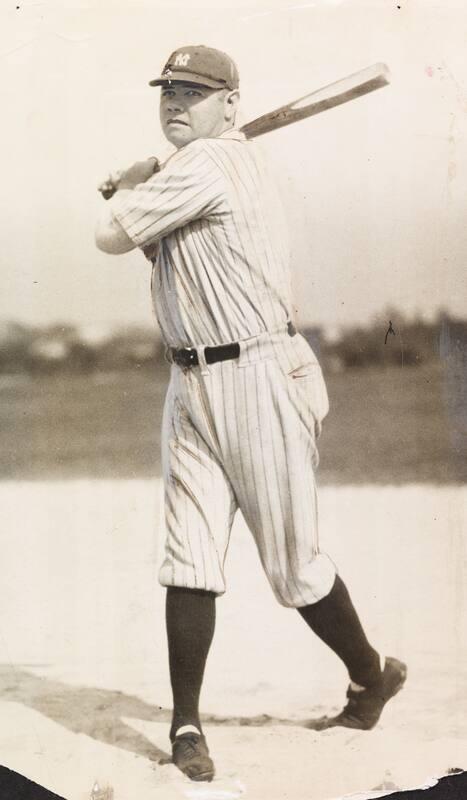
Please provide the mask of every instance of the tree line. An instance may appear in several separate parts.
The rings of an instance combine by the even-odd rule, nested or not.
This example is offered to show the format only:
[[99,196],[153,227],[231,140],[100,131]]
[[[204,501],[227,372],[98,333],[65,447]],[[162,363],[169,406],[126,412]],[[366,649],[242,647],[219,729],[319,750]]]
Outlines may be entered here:
[[[29,326],[15,322],[7,322],[0,326],[0,374],[26,373],[33,374],[76,373],[90,373],[99,371],[150,370],[161,369],[166,363],[164,346],[156,327],[143,327],[133,326],[114,330],[98,337],[89,337],[79,327],[68,324],[56,324],[49,326]],[[366,324],[349,326],[342,329],[337,337],[328,338],[325,331],[317,327],[306,327],[301,331],[316,352],[324,368],[333,371],[380,366],[414,366],[431,363],[447,357],[453,352],[467,352],[467,320],[455,319],[441,312],[435,320],[409,319],[395,311],[387,311]]]

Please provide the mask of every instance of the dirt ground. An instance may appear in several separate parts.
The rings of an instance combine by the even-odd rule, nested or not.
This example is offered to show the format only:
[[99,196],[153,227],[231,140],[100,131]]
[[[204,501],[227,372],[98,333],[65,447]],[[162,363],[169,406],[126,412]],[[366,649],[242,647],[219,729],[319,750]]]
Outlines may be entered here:
[[217,630],[206,674],[203,701],[205,728],[218,773],[212,784],[192,784],[169,763],[168,724],[171,704],[164,625],[164,593],[156,581],[163,535],[160,483],[152,480],[90,481],[0,483],[2,530],[0,628],[0,762],[70,800],[87,800],[96,781],[113,787],[115,800],[180,800],[185,797],[215,800],[325,800],[358,793],[376,797],[395,789],[426,785],[452,768],[467,768],[467,622],[465,525],[467,488],[458,486],[329,486],[321,488],[321,545],[334,559],[353,596],[372,641],[379,650],[407,661],[410,675],[405,689],[388,706],[377,728],[372,733],[335,729],[319,733],[306,727],[310,719],[339,710],[346,690],[346,671],[306,627],[296,612],[278,606],[260,568],[254,546],[241,518],[235,523],[227,567],[228,593],[218,601]]

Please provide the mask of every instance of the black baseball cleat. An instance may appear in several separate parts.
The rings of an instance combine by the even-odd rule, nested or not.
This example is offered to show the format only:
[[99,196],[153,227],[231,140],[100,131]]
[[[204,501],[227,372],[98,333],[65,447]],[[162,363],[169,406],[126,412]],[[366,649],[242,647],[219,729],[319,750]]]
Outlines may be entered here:
[[348,702],[340,714],[333,718],[324,717],[318,720],[309,721],[307,727],[317,730],[322,730],[333,727],[339,726],[356,729],[371,730],[377,723],[387,702],[403,687],[407,674],[407,668],[405,664],[394,658],[387,657],[385,661],[385,665],[379,682],[369,688],[354,690],[350,685],[347,691]]
[[173,763],[185,774],[192,780],[197,781],[212,781],[215,773],[214,765],[209,753],[205,738],[201,733],[190,732],[181,733],[172,740],[172,751]]

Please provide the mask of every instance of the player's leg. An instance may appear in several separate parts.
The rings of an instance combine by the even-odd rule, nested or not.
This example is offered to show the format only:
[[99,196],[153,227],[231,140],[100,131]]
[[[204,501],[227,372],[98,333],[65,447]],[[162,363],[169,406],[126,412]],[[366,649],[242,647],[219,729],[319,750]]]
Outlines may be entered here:
[[394,658],[382,659],[375,649],[369,643],[347,589],[338,574],[331,592],[317,603],[297,608],[300,614],[308,625],[341,659],[347,668],[351,682],[347,692],[348,702],[340,714],[332,718],[325,717],[310,722],[309,726],[319,730],[339,726],[362,729],[372,729],[378,721],[385,705],[402,687],[405,681],[407,672],[406,665]]
[[351,681],[360,686],[369,686],[375,684],[379,679],[381,674],[380,657],[376,650],[371,646],[367,638],[346,586],[338,574],[330,593],[317,602],[298,608],[299,613],[316,635],[332,649],[344,663],[348,671]]
[[[406,666],[395,659],[387,658],[384,662],[368,640],[347,588],[340,576],[336,575],[333,585],[328,594],[318,600],[297,609],[308,625],[321,640],[327,644],[346,666],[351,682],[348,692],[349,701],[343,712],[334,719],[334,724],[365,728],[374,727],[386,702],[401,688],[406,676]],[[292,443],[294,454],[287,457],[302,459],[303,468],[309,482],[314,484],[314,472],[317,465],[317,454],[311,449],[315,459],[311,461],[311,472],[308,451],[302,447],[307,437],[316,444],[316,438],[319,434],[321,419],[318,411],[323,405],[319,398],[322,389],[320,375],[313,364],[292,369],[284,369],[284,360],[281,365],[286,387],[288,386],[295,415],[295,423],[299,422],[301,430],[293,432],[294,414],[291,414],[288,441]],[[316,529],[318,524],[316,504],[312,516]],[[304,348],[298,340],[298,353]],[[291,509],[292,516],[296,517],[296,511]],[[303,504],[305,498],[301,498],[299,505]],[[299,530],[295,535],[302,536]]]
[[214,632],[215,622],[215,595],[210,592],[168,586],[166,600],[166,620],[169,656],[170,677],[173,696],[173,713],[170,737],[172,743],[173,761],[180,770],[194,780],[212,780],[215,770],[202,729],[199,712],[199,703],[205,667]]
[[179,730],[187,726],[195,727],[201,733],[201,725],[199,713],[199,700],[207,657],[214,634],[215,622],[215,595],[211,592],[168,586],[166,598],[166,624],[168,641],[170,674],[173,697],[173,715],[170,733],[170,739],[174,738]]
[[160,582],[167,587],[166,612],[170,675],[173,694],[173,719],[170,733],[174,763],[193,780],[210,780],[215,772],[202,731],[199,713],[199,701],[205,666],[214,631],[215,619],[215,597],[225,591],[223,564],[235,508],[232,491],[209,441],[209,432],[203,429],[204,417],[199,418],[190,388],[196,377],[174,370],[166,402],[163,426],[163,462],[167,532],[165,558],[160,573]]
[[[375,688],[387,698],[388,694],[394,694],[403,679],[400,667],[388,658],[385,673],[381,672],[379,655],[369,643],[346,588],[330,559],[320,551],[318,540],[318,520],[314,473],[317,465],[316,436],[326,404],[325,389],[319,366],[311,353],[310,363],[300,363],[302,344],[297,349],[298,366],[294,359],[294,352],[285,341],[282,363],[266,360],[238,371],[238,382],[244,386],[237,391],[240,407],[239,413],[248,427],[242,433],[249,445],[241,449],[242,467],[242,481],[234,486],[241,508],[254,535],[263,565],[278,600],[284,605],[298,608],[310,627],[343,660],[356,687]],[[362,700],[369,695],[361,693]]]
[[[337,570],[330,558],[320,551],[317,535],[317,505],[314,478],[314,467],[317,461],[317,450],[313,436],[309,435],[296,400],[290,400],[289,387],[274,358],[258,358],[250,364],[246,358],[238,364],[226,361],[223,372],[226,407],[225,418],[228,429],[226,436],[229,456],[224,462],[241,510],[254,537],[264,569],[279,603],[293,608],[306,606],[323,598],[332,590]],[[316,390],[324,395],[315,402],[325,408],[325,387],[316,361]]]

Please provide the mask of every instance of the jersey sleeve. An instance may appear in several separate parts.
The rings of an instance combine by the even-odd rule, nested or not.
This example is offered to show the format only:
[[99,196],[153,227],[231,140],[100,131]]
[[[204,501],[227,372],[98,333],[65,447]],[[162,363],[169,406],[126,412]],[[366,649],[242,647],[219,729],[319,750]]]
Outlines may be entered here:
[[221,171],[203,146],[202,140],[195,140],[171,157],[161,170],[144,183],[137,185],[134,190],[120,197],[116,194],[110,201],[112,213],[130,238],[140,247],[147,247],[176,229],[194,220],[210,216],[221,211],[225,195],[225,181]]

